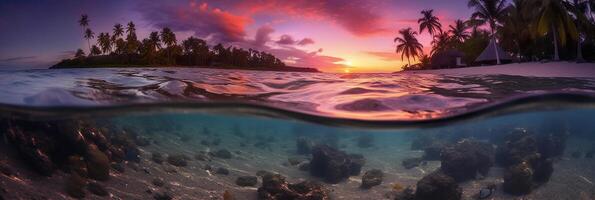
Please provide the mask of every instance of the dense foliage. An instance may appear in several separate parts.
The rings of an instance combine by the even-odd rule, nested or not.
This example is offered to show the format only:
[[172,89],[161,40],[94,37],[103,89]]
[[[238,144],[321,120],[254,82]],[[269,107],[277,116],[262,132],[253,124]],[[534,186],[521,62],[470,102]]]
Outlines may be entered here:
[[[472,16],[466,21],[458,20],[448,27],[448,30],[443,29],[438,17],[433,16],[432,10],[425,10],[421,12],[422,16],[418,22],[420,26],[420,33],[425,30],[433,37],[431,55],[424,55],[420,53],[413,54],[402,51],[403,48],[409,49],[414,47],[402,41],[396,41],[398,46],[411,46],[397,49],[397,53],[401,53],[402,57],[417,59],[420,64],[404,66],[404,70],[437,69],[436,64],[432,62],[434,56],[440,55],[444,52],[457,51],[464,54],[463,60],[468,66],[479,65],[474,61],[488,45],[492,38],[496,40],[499,46],[505,50],[508,55],[513,57],[514,61],[521,62],[552,60],[573,60],[578,62],[595,61],[595,27],[594,10],[589,6],[593,6],[593,1],[589,0],[469,0],[468,6],[474,10]],[[500,63],[499,57],[495,65]],[[410,35],[415,36],[415,32]]]
[[82,49],[77,49],[74,59],[65,59],[51,68],[86,67],[115,67],[138,66],[185,66],[208,67],[244,69],[316,72],[317,69],[293,67],[286,66],[282,61],[271,54],[251,49],[247,50],[230,46],[226,47],[220,43],[212,47],[208,46],[206,41],[195,37],[190,37],[178,43],[175,33],[166,27],[159,32],[151,32],[148,38],[138,40],[136,33],[136,25],[130,21],[125,28],[120,24],[114,25],[112,35],[108,32],[100,33],[97,37],[96,44],[91,44],[90,40],[95,38],[95,34],[87,27],[89,23],[87,15],[83,15],[78,23],[85,29],[83,36],[88,42],[90,55],[86,56]]

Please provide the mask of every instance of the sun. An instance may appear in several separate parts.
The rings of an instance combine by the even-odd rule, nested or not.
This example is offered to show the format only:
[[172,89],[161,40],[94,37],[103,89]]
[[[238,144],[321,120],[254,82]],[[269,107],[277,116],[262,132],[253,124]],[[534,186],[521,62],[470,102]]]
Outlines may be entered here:
[[351,70],[348,68],[346,68],[342,70],[344,71],[342,72],[347,73],[351,73]]
[[349,60],[340,60],[342,61],[334,62],[334,64],[343,65],[347,67],[351,67],[353,66],[353,62]]

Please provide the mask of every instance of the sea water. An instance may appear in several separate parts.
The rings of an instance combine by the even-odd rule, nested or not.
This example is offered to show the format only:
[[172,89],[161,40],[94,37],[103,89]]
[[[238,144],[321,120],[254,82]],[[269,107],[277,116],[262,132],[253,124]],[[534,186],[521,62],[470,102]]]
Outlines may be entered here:
[[595,136],[595,110],[591,93],[594,87],[591,79],[513,77],[509,76],[453,77],[422,75],[407,77],[400,75],[339,75],[266,72],[266,76],[258,73],[214,70],[105,69],[101,70],[38,70],[1,73],[0,84],[3,92],[0,119],[1,148],[0,161],[0,197],[7,199],[266,199],[464,199],[595,199]]

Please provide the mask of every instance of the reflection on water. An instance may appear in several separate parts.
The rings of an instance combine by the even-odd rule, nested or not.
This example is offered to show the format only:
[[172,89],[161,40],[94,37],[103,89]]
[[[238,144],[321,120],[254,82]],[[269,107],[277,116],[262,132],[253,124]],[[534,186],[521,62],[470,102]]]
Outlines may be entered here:
[[429,74],[351,74],[347,75],[314,73],[264,72],[177,68],[159,69],[85,69],[39,70],[0,72],[0,103],[16,105],[41,106],[102,106],[141,103],[190,102],[217,102],[228,101],[257,104],[322,116],[374,120],[396,120],[431,119],[463,113],[477,107],[523,94],[540,94],[555,91],[592,93],[595,89],[595,79],[579,78],[547,78],[512,76],[445,76]]
[[480,118],[452,125],[425,129],[348,129],[268,118],[189,112],[135,113],[118,112],[111,115],[93,115],[85,119],[62,116],[60,120],[36,121],[35,115],[25,118],[5,118],[0,120],[0,133],[4,139],[0,146],[0,197],[7,199],[61,199],[85,197],[92,199],[259,199],[433,199],[512,199],[595,199],[595,162],[594,109],[568,109],[554,111],[521,113],[485,119]]
[[[551,92],[594,93],[595,80],[582,78],[543,78],[512,76],[447,76],[424,74],[339,74],[259,72],[198,69],[169,68],[164,69],[91,69],[0,71],[0,199],[223,199],[309,200],[342,199],[448,200],[469,199],[595,199],[595,140],[594,109],[589,95],[557,96]],[[538,94],[532,98],[511,102],[524,104],[511,106],[503,100],[526,94]],[[490,105],[490,113],[469,111]],[[383,125],[386,129],[369,129],[375,125]],[[309,124],[302,121],[314,121],[320,124]],[[124,108],[116,105],[134,105]],[[443,118],[455,115],[460,118]]]

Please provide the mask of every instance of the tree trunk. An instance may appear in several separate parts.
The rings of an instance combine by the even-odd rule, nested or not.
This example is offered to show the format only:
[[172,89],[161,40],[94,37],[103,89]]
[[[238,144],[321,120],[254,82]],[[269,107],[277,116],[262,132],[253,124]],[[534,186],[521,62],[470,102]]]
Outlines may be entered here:
[[89,55],[91,55],[91,48],[89,39],[87,37],[89,51]]
[[495,64],[499,65],[501,64],[501,62],[500,57],[497,45],[497,41],[495,37],[494,31],[492,29],[492,39],[494,43],[494,48],[493,46],[496,55],[496,59],[497,63]]
[[577,28],[577,29],[579,33],[578,37],[577,38],[577,54],[576,61],[577,63],[581,63],[585,61],[584,60],[582,52],[582,44],[580,36],[580,29]]
[[557,32],[554,25],[552,24],[553,33],[554,47],[554,61],[558,61],[560,60],[559,53],[557,37]]
[[497,65],[500,65],[501,63],[499,52],[497,46],[497,42],[495,33],[496,23],[493,21],[491,21],[490,24],[490,28],[492,36],[492,39],[494,43],[494,49],[496,56]]
[[580,40],[581,39],[578,39],[577,50],[577,62],[580,63],[584,62],[584,59],[582,53],[582,44]]

